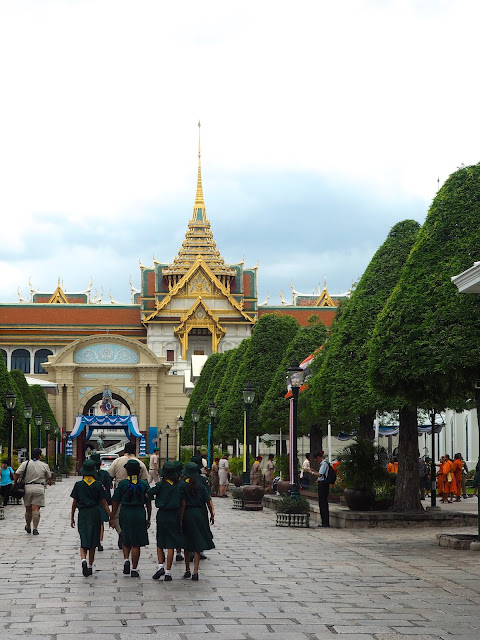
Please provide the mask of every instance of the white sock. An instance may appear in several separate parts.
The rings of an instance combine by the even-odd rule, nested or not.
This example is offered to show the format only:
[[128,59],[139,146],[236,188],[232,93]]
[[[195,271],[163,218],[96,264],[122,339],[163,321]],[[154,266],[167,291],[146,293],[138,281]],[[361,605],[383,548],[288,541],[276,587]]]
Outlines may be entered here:
[[87,564],[87,567],[90,569],[94,566],[90,564]]
[[163,568],[164,566],[163,562],[162,564],[158,564],[158,568],[159,570]]
[[165,575],[171,575],[171,570],[166,569],[165,571]]
[[83,568],[83,563],[87,563],[87,561],[88,560],[85,559],[81,560],[81,565]]

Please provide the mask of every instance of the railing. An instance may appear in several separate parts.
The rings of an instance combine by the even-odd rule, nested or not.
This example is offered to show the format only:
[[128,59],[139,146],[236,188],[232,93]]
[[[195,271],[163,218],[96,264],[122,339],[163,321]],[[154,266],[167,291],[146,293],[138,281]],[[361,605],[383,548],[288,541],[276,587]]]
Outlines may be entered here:
[[97,452],[101,454],[116,453],[119,451],[123,450],[126,443],[129,442],[129,439],[123,439],[115,444],[103,449],[103,450]]

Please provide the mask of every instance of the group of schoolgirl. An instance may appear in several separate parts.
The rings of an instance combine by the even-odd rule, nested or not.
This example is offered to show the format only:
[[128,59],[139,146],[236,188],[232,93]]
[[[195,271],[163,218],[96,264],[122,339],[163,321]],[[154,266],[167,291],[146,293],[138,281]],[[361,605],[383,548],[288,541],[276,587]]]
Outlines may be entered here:
[[[141,547],[149,544],[148,532],[151,522],[151,502],[155,499],[157,531],[156,536],[158,567],[152,578],[158,580],[164,575],[164,581],[172,581],[171,571],[175,549],[184,549],[185,571],[183,578],[197,581],[201,552],[215,547],[209,524],[214,524],[214,510],[208,483],[200,471],[199,465],[192,461],[183,468],[181,461],[165,462],[161,472],[161,480],[153,487],[139,478],[140,465],[137,459],[131,459],[124,465],[129,477],[120,481],[110,499],[111,478],[108,473],[100,469],[100,456],[94,454],[85,461],[79,473],[84,477],[74,485],[71,495],[73,499],[71,521],[71,526],[75,527],[74,514],[78,508],[78,529],[80,536],[80,552],[83,576],[87,577],[93,573],[93,565],[96,549],[102,550],[103,522],[108,522],[113,528],[115,515],[119,510],[119,523],[123,534],[124,574],[139,578],[138,565]],[[191,553],[194,561],[193,574],[190,570]]]

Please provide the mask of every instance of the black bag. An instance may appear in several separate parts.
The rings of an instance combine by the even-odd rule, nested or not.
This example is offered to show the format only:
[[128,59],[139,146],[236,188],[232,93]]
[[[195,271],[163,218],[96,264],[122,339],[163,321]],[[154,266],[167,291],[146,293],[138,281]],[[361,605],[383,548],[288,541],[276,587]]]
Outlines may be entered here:
[[16,499],[20,499],[24,497],[25,493],[25,483],[23,479],[26,475],[26,471],[27,471],[29,460],[26,465],[24,473],[22,479],[13,484],[10,491],[10,497]]
[[331,485],[335,484],[337,478],[337,474],[336,473],[332,466],[327,461],[328,467],[328,471],[326,475],[325,480],[329,485]]

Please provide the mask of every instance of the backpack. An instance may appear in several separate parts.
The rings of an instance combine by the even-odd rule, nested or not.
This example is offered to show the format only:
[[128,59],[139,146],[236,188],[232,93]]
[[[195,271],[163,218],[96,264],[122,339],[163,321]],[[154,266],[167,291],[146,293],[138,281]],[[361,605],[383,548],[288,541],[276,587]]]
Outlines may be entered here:
[[337,475],[335,471],[329,462],[327,462],[328,466],[328,471],[326,475],[325,480],[329,485],[331,485],[335,484],[337,477]]

